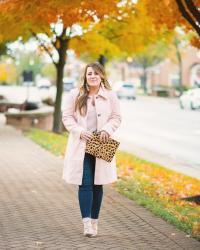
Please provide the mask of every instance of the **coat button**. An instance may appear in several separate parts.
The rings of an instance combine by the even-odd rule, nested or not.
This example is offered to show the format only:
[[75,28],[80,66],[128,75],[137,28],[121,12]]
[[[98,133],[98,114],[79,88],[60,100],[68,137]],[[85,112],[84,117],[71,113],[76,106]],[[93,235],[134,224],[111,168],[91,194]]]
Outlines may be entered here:
[[98,96],[95,98],[98,99]]
[[98,114],[98,117],[102,115],[100,114]]

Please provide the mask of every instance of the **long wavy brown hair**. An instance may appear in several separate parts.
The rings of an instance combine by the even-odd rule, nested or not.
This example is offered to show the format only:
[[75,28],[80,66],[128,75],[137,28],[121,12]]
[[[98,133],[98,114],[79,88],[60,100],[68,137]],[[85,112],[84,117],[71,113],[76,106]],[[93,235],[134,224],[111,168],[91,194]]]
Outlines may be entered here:
[[85,69],[84,73],[79,89],[79,93],[76,100],[75,105],[75,111],[78,110],[82,116],[85,116],[87,112],[87,102],[89,91],[87,84],[86,76],[87,70],[88,67],[92,67],[95,72],[96,73],[100,76],[101,80],[101,83],[106,89],[111,90],[111,87],[107,79],[106,74],[104,68],[101,64],[97,62],[92,62],[94,63],[87,64]]

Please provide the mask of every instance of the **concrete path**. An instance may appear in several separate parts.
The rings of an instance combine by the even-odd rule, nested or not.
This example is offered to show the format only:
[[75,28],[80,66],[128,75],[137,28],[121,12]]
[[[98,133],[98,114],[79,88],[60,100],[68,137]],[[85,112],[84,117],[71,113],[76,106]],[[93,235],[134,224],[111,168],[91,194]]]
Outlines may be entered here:
[[104,186],[104,198],[100,216],[99,229],[99,235],[95,238],[87,238],[82,235],[82,225],[77,196],[77,187],[65,184],[61,179],[62,173],[63,160],[53,155],[23,136],[20,132],[8,126],[0,125],[0,250],[8,250],[12,249],[17,250],[42,249],[53,250],[76,250],[102,249],[125,250],[143,250],[156,249],[160,250],[183,249],[189,249],[193,250],[200,249],[200,243],[194,239],[189,237],[184,233],[176,229],[159,218],[154,216],[144,208],[139,206],[116,192],[109,186]]

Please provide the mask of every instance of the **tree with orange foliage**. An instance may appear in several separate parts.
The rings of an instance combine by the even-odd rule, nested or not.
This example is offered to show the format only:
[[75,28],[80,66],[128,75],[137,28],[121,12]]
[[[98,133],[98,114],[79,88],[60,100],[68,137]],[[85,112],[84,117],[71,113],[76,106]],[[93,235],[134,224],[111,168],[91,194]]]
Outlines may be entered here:
[[63,72],[66,59],[66,51],[68,48],[70,40],[78,34],[88,31],[93,23],[104,18],[104,16],[117,11],[117,2],[119,1],[114,0],[94,1],[90,0],[86,1],[76,0],[71,1],[69,0],[42,0],[44,1],[36,0],[29,1],[23,0],[5,0],[0,2],[0,43],[4,41],[13,41],[21,37],[25,40],[28,40],[31,36],[35,36],[43,50],[47,52],[51,58],[56,68],[57,76],[57,89],[55,106],[53,131],[59,133],[61,130],[61,103],[63,88]]
[[139,6],[141,4],[145,5],[148,14],[152,19],[155,25],[158,29],[164,25],[169,29],[172,30],[177,26],[182,27],[186,33],[192,31],[196,32],[191,42],[194,46],[200,48],[200,0],[175,0],[177,1],[163,0],[164,1],[156,0],[153,1],[149,0],[139,0],[137,5]]
[[85,55],[87,54],[88,58],[96,58],[102,55],[107,58],[107,61],[112,59],[121,58],[126,58],[138,54],[142,52],[149,46],[158,42],[160,39],[169,40],[170,34],[165,27],[157,31],[151,17],[147,16],[147,11],[144,5],[140,4],[136,10],[136,5],[131,2],[129,4],[128,0],[127,3],[125,3],[119,7],[119,15],[110,15],[99,22],[95,24],[94,28],[89,31],[82,36],[77,37],[70,42],[70,46],[81,54]]

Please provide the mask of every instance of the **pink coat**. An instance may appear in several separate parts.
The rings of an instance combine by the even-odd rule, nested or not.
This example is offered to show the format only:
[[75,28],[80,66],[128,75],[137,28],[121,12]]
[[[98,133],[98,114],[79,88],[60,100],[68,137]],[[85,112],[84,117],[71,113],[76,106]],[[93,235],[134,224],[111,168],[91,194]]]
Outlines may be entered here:
[[[80,115],[78,111],[75,112],[75,101],[77,96],[79,92],[78,88],[72,90],[67,97],[66,106],[63,112],[62,116],[62,120],[65,127],[69,132],[68,144],[67,145],[64,162],[63,179],[68,183],[74,184],[81,185],[82,181],[84,154],[85,156],[86,140],[80,139],[80,135],[83,130],[87,130],[87,114],[85,117]],[[115,92],[108,90],[101,86],[95,100],[97,116],[97,131],[105,130],[109,133],[111,137],[115,131],[119,126],[121,122],[120,108],[118,99]],[[94,184],[97,185],[109,184],[117,180],[116,159],[115,161],[115,156],[111,163],[105,161],[101,159],[96,158],[95,175],[94,180]]]

